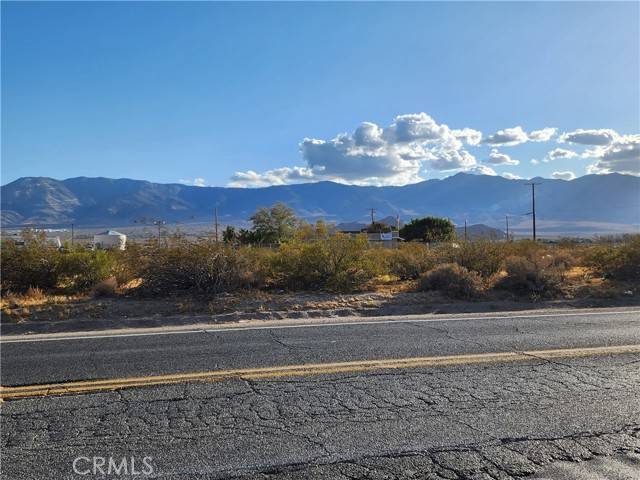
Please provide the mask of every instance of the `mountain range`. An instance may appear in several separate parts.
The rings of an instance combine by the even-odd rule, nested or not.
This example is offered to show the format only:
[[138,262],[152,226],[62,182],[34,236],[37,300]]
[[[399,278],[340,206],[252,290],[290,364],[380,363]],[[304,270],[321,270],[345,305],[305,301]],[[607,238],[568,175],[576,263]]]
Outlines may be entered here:
[[330,182],[323,182],[249,189],[218,187],[200,187],[177,184],[159,184],[141,180],[80,177],[61,180],[44,177],[24,177],[0,187],[2,227],[37,226],[58,226],[73,223],[79,226],[121,226],[152,223],[156,220],[183,224],[212,221],[214,208],[218,208],[219,222],[227,224],[243,224],[257,208],[281,201],[294,208],[298,215],[310,221],[321,218],[331,222],[351,221],[366,222],[373,207],[378,218],[400,215],[403,220],[426,215],[449,217],[459,226],[464,220],[504,228],[506,215],[510,215],[513,231],[527,228],[530,223],[531,199],[531,182],[536,183],[536,212],[541,231],[552,233],[618,233],[624,231],[638,231],[640,224],[640,178],[623,174],[588,175],[569,181],[552,179],[512,180],[501,177],[460,173],[443,179],[434,179],[408,185],[379,187],[346,185]]

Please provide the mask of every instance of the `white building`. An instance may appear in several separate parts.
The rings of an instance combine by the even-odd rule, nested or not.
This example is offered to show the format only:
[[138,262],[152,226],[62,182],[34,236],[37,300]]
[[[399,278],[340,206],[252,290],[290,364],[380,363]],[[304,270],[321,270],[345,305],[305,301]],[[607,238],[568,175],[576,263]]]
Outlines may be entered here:
[[58,249],[60,249],[62,247],[62,243],[60,239],[61,238],[57,236],[55,237],[47,237],[46,240],[47,244],[51,245]]
[[99,249],[115,249],[124,250],[126,247],[126,235],[113,230],[109,230],[104,232],[94,235],[93,240],[94,248]]

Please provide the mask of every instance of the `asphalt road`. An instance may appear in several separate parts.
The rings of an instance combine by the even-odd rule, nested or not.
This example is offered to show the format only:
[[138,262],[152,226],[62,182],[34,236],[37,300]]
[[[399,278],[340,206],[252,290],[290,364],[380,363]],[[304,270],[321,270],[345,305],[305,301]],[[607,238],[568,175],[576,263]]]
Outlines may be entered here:
[[[73,460],[79,457],[152,458],[153,474],[148,478],[394,478],[509,479],[531,474],[542,475],[561,461],[582,460],[607,455],[612,478],[640,478],[634,453],[640,453],[640,353],[624,353],[555,358],[531,355],[525,360],[478,363],[464,360],[445,365],[257,378],[239,377],[213,383],[189,382],[87,394],[42,397],[8,401],[2,405],[2,479],[104,478],[73,473]],[[630,309],[615,313],[597,312],[493,318],[422,320],[418,318],[399,321],[234,330],[218,330],[147,335],[2,342],[2,386],[251,368],[440,356],[469,356],[491,353],[640,345],[640,313]]]

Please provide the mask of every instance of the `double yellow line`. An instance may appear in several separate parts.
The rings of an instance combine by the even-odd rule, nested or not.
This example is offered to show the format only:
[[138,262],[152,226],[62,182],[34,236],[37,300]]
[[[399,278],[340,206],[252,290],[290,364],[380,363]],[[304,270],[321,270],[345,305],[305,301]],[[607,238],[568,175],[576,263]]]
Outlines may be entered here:
[[380,370],[403,369],[459,365],[525,361],[534,358],[549,360],[564,358],[604,355],[633,354],[640,354],[640,344],[623,346],[507,352],[457,355],[357,361],[241,369],[120,378],[8,387],[0,387],[0,396],[1,400],[41,397],[52,395],[60,395],[105,392],[128,388],[162,385],[190,382],[217,382],[232,379],[267,379],[283,377],[297,377]]

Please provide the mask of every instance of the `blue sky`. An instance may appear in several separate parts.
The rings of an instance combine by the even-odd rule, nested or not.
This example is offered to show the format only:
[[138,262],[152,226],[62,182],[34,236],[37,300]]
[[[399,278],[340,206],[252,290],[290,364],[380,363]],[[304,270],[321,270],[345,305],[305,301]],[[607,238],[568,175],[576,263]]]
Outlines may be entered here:
[[2,2],[2,184],[23,176],[100,176],[215,185],[256,186],[306,181],[333,180],[358,184],[399,184],[447,176],[459,171],[562,178],[615,171],[640,175],[639,3],[197,3],[16,3]]

